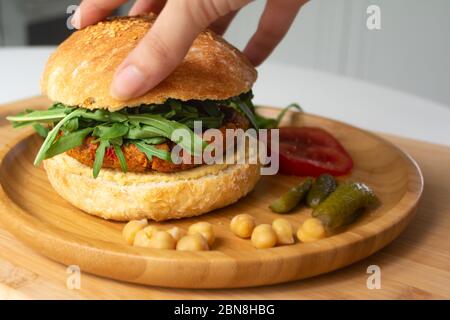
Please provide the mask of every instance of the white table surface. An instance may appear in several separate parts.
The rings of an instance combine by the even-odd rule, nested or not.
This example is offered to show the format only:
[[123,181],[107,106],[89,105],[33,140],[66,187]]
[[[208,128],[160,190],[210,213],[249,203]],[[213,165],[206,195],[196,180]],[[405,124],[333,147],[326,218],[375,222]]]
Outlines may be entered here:
[[[255,103],[282,107],[292,102],[299,102],[307,112],[343,121],[363,128],[441,144],[450,145],[450,106],[446,106],[409,94],[404,93],[358,80],[344,77],[309,69],[277,64],[265,63],[259,70],[259,78],[254,88],[255,98]],[[54,48],[48,47],[40,48],[8,48],[0,49],[0,68],[1,72],[0,85],[0,104],[10,102],[39,94],[39,79],[47,58]]]

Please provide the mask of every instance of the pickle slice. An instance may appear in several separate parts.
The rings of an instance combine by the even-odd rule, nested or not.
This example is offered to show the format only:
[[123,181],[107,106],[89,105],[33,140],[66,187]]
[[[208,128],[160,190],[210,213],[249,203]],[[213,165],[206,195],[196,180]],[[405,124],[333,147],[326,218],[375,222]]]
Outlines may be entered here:
[[362,213],[361,209],[369,207],[373,205],[378,201],[374,193],[368,186],[363,183],[355,182],[346,182],[339,185],[336,190],[332,193],[319,205],[315,208],[312,214],[316,218],[320,219],[327,229],[332,230],[345,225],[351,223]]
[[277,213],[286,213],[290,211],[296,207],[304,198],[310,189],[313,182],[312,178],[308,177],[303,182],[296,186],[292,188],[272,203],[269,207],[271,210]]
[[312,208],[315,208],[333,192],[335,191],[337,186],[336,181],[334,177],[328,174],[323,174],[316,178],[316,179],[310,190],[307,195],[306,202],[307,205]]

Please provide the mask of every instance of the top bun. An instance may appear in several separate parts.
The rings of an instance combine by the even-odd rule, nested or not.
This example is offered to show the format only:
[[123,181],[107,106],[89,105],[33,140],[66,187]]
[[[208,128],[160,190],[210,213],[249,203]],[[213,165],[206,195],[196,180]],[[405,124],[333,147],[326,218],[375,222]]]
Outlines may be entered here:
[[128,54],[133,50],[155,21],[156,15],[145,16],[113,18],[85,28],[74,33],[57,48],[48,61],[41,82],[41,89],[51,100],[73,106],[78,106],[89,109],[107,109],[111,111],[116,111],[126,107],[132,107],[144,104],[160,104],[171,98],[182,100],[223,100],[240,94],[250,90],[257,77],[257,72],[244,55],[221,37],[209,30],[202,32],[195,41],[181,65],[166,79],[153,89],[141,97],[123,101],[114,99],[110,94],[110,87],[115,71]]

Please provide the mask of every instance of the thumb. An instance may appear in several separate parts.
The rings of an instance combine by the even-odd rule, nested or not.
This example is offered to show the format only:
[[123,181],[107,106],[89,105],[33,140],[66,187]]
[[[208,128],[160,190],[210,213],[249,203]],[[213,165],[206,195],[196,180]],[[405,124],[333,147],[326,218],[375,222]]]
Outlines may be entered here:
[[127,100],[142,95],[156,86],[170,74],[181,63],[197,35],[218,18],[247,4],[251,0],[194,0],[182,1],[168,1],[166,5],[152,27],[142,40],[119,67],[112,82],[111,91],[112,96],[120,100]]

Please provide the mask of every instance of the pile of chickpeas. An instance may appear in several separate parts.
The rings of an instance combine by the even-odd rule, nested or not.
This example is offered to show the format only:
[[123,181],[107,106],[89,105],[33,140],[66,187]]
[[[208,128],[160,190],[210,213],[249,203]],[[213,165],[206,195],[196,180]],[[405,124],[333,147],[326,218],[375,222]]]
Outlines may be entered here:
[[183,251],[205,251],[211,248],[215,240],[215,235],[212,224],[205,222],[199,222],[194,224],[189,227],[187,232],[177,227],[174,227],[167,230],[161,230],[148,224],[147,218],[142,220],[132,220],[126,224],[122,232],[122,236],[128,244],[138,247],[141,247],[157,249],[167,249]]
[[[158,249],[167,249],[183,251],[203,251],[210,250],[214,243],[215,237],[213,226],[207,222],[200,222],[193,224],[189,227],[187,232],[182,229],[175,227],[165,230],[161,230],[154,226],[149,225],[147,219],[141,220],[133,220],[127,223],[122,232],[123,237],[128,244],[139,247]],[[264,224],[256,225],[254,217],[248,214],[239,214],[232,219],[230,225],[230,229],[236,236],[246,239],[250,238],[253,245],[259,249],[269,248],[279,245],[288,245],[295,243],[293,226],[287,219],[281,218],[277,218],[270,224]],[[325,228],[319,219],[313,218],[309,218],[301,225],[296,234],[297,238],[302,242],[312,242],[324,238],[326,234]]]
[[[272,224],[261,224],[256,227],[255,219],[253,216],[246,214],[241,214],[236,216],[231,220],[230,227],[231,231],[237,236],[241,238],[250,238],[253,245],[258,249],[269,248],[279,245],[286,245],[295,243],[294,234],[294,230],[290,222],[283,218],[278,218],[273,221]],[[327,235],[325,229],[321,221],[315,218],[309,218],[301,225],[296,234],[298,239],[302,242],[312,242],[323,238]]]

